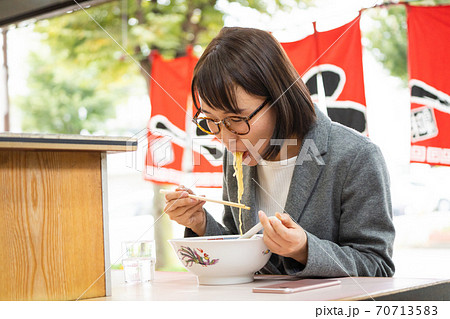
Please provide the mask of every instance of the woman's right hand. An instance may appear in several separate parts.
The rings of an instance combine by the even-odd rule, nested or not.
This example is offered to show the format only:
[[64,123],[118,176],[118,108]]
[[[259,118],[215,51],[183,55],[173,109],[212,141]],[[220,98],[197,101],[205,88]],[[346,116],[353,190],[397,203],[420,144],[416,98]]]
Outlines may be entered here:
[[179,224],[189,228],[200,236],[204,235],[206,227],[206,214],[202,207],[205,203],[205,201],[194,199],[188,197],[189,194],[194,194],[192,190],[180,185],[175,190],[175,191],[165,194],[165,198],[166,204],[163,211],[168,215],[171,220],[175,221]]

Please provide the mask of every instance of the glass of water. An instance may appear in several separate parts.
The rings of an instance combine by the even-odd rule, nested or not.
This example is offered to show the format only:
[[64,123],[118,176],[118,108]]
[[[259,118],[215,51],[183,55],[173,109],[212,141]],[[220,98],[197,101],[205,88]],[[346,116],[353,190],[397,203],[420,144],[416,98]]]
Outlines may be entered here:
[[128,241],[122,243],[122,250],[123,256],[122,263],[124,271],[125,282],[148,282],[154,280],[155,265],[156,261],[155,244],[154,240],[146,240],[142,241]]

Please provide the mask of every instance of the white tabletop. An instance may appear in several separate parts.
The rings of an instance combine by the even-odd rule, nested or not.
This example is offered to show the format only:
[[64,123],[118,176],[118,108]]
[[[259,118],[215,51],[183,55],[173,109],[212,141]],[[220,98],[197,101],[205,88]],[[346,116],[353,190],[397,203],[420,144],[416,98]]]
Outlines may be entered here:
[[262,279],[257,279],[251,283],[235,285],[213,286],[198,285],[196,276],[185,272],[156,272],[154,281],[147,283],[125,283],[122,270],[112,270],[112,295],[108,297],[96,298],[90,300],[140,300],[163,301],[203,301],[207,300],[224,301],[263,301],[268,300],[272,301],[293,300],[364,300],[407,291],[417,290],[444,284],[450,285],[450,280],[438,279],[359,277],[353,277],[337,278],[341,281],[340,285],[290,294],[252,293],[252,288],[282,282],[284,280],[275,280],[270,275]]

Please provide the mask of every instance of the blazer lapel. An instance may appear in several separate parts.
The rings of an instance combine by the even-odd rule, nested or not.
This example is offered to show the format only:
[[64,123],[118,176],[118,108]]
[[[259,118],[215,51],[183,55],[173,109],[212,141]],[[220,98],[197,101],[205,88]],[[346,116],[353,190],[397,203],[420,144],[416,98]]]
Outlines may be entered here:
[[317,181],[326,162],[326,158],[322,156],[327,152],[328,137],[331,127],[331,120],[316,108],[316,112],[317,118],[316,122],[302,141],[302,147],[298,156],[296,164],[293,174],[285,206],[285,212],[289,214],[295,221],[299,221],[308,200],[314,190]]
[[248,174],[244,171],[244,191],[243,196],[241,202],[247,206],[251,207],[251,210],[242,210],[243,233],[245,232],[259,222],[258,213],[256,205],[256,192],[257,184],[253,181],[256,180],[257,173],[256,166],[247,166],[245,165],[243,170],[248,170]]
[[296,166],[292,177],[291,184],[288,194],[284,210],[296,221],[298,221],[310,196],[314,189],[316,182],[319,177],[323,167],[314,162],[308,161]]

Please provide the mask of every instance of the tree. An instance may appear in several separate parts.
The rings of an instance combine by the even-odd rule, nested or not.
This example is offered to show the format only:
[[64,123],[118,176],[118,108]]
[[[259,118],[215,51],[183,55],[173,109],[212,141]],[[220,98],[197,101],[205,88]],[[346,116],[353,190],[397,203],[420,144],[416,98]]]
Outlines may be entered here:
[[[37,31],[43,33],[47,37],[46,41],[52,49],[64,54],[67,60],[74,64],[77,68],[88,66],[94,62],[101,71],[101,76],[106,82],[119,81],[123,74],[134,74],[139,70],[148,82],[151,69],[149,58],[151,50],[157,50],[167,58],[183,56],[188,45],[195,47],[197,52],[201,51],[219,31],[223,26],[224,13],[217,9],[217,0],[166,0],[162,1],[126,0],[127,7],[123,8],[123,1],[115,1],[84,11],[80,11],[52,19],[50,27],[47,20],[38,24]],[[235,1],[243,6],[252,8],[262,13],[268,14],[266,0],[239,0]],[[276,0],[275,4],[278,9],[289,9],[293,2]],[[313,0],[305,1],[296,0],[295,4],[305,7],[312,5]],[[105,29],[113,39],[117,39],[122,48],[106,34]],[[135,68],[134,61],[139,62],[141,69]]]
[[17,97],[17,104],[24,113],[22,124],[26,131],[35,131],[53,133],[80,134],[83,129],[93,133],[105,119],[113,116],[113,98],[103,90],[99,90],[99,82],[83,76],[73,79],[72,75],[64,72],[60,72],[47,62],[53,60],[51,55],[45,59],[33,52],[30,57],[30,63],[32,71],[28,79],[29,95]]
[[[381,62],[386,69],[390,71],[391,75],[398,77],[402,80],[406,87],[408,82],[407,59],[407,33],[406,10],[404,5],[393,5],[386,8],[376,8],[368,10],[368,14],[376,23],[375,27],[364,35],[369,39],[368,47],[372,52],[377,60]],[[410,2],[411,5],[428,5],[449,4],[450,0],[426,0],[424,1],[418,1]]]

